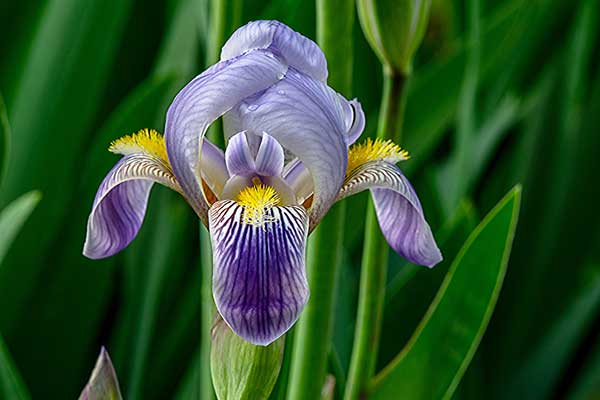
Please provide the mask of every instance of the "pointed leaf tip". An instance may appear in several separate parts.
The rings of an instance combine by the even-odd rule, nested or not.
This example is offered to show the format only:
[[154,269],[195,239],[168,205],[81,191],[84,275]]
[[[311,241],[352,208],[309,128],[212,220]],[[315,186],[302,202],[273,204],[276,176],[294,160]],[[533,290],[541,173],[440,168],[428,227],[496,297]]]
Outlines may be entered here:
[[104,347],[102,347],[89,381],[79,397],[79,400],[122,400],[122,396],[120,392],[117,376],[108,353]]

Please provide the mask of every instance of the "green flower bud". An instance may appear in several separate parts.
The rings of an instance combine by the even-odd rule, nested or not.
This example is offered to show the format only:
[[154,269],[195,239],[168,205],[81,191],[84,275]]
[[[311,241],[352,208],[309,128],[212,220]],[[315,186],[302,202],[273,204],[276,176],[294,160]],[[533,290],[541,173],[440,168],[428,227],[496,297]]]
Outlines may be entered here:
[[102,348],[88,383],[80,395],[79,400],[122,400],[119,385],[115,371],[109,356],[106,350]]
[[406,76],[410,74],[412,67],[412,58],[423,38],[427,25],[431,0],[358,0],[358,9],[361,26],[364,33],[372,48],[385,66],[401,73]]
[[275,384],[281,368],[285,340],[283,336],[267,346],[257,346],[247,342],[235,334],[225,322],[219,317],[215,323],[212,332],[211,361],[211,374],[216,394],[219,400],[267,400]]

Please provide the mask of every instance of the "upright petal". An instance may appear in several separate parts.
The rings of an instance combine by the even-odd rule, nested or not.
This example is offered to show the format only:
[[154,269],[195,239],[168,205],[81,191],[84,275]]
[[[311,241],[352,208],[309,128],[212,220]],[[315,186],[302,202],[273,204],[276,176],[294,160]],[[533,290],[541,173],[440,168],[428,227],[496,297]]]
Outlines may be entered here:
[[266,133],[263,133],[261,142],[256,157],[256,170],[258,174],[265,176],[280,176],[283,170],[284,162],[284,151],[281,145],[273,137]]
[[218,197],[223,190],[223,188],[229,177],[228,171],[226,167],[224,152],[218,147],[212,143],[208,139],[204,139],[202,145],[202,155],[200,161],[200,168],[203,180],[206,182],[209,187]]
[[283,177],[285,181],[291,188],[294,192],[300,204],[301,204],[313,194],[313,181],[309,171],[300,160],[296,158],[286,165],[283,172]]
[[325,82],[328,74],[325,56],[317,44],[278,21],[253,21],[236,30],[224,46],[221,53],[221,60],[227,60],[243,54],[249,50],[260,49],[270,50],[284,58],[288,64],[292,66],[315,79]]
[[361,135],[364,130],[365,126],[365,117],[362,108],[361,104],[355,99],[349,102],[352,109],[352,113],[347,115],[352,118],[346,123],[349,127],[347,137],[347,144],[350,145],[354,143]]
[[370,161],[356,168],[346,180],[338,196],[338,200],[367,189],[371,189],[379,223],[383,233],[391,247],[399,254],[414,263],[432,267],[442,260],[442,255],[436,243],[431,230],[425,219],[424,214],[416,193],[409,182],[396,165],[383,161]]
[[345,114],[348,106],[338,94],[324,84],[290,68],[285,78],[265,91],[261,96],[242,104],[239,108],[245,125],[248,129],[259,132],[267,132],[272,136],[284,147],[300,159],[311,173],[314,183],[314,196],[312,206],[309,212],[312,228],[314,220],[318,220],[328,210],[335,198],[343,182],[347,165],[347,146],[345,136],[347,131]]
[[256,169],[254,158],[250,150],[245,131],[242,131],[230,138],[225,151],[225,156],[227,168],[230,175],[248,176],[255,173]]
[[308,289],[305,271],[305,249],[308,232],[308,218],[304,208],[297,206],[272,207],[265,211],[265,224],[261,226],[253,225],[244,221],[244,207],[232,200],[225,200],[214,203],[209,212],[209,230],[211,235],[214,265],[213,284],[213,293],[218,311],[234,332],[249,342],[259,345],[267,345],[283,335],[296,321],[308,298]]
[[155,182],[160,183],[177,191],[181,190],[170,169],[163,161],[151,155],[140,153],[124,156],[113,168],[105,178],[98,189],[88,221],[86,239],[83,252],[85,256],[94,259],[109,257],[126,247],[136,236],[142,223],[145,213],[150,190]]
[[203,138],[208,127],[213,121],[227,111],[241,100],[272,85],[284,76],[287,66],[271,53],[257,50],[217,64],[194,79],[179,92],[167,112],[165,137],[168,155],[175,175],[180,183],[183,190],[196,208],[205,210],[209,207],[204,200],[199,180],[199,154]]

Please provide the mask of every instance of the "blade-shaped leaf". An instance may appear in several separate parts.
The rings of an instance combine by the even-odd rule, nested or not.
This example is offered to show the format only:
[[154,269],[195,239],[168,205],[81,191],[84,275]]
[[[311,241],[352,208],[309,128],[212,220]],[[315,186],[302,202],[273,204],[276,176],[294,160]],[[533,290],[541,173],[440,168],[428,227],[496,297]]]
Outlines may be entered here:
[[25,385],[10,355],[2,337],[0,337],[0,398],[4,399],[25,400],[30,399],[30,395],[27,390]]
[[20,229],[35,207],[41,198],[41,194],[36,191],[32,191],[23,195],[4,208],[0,213],[0,267],[5,255]]
[[79,397],[79,400],[121,400],[122,398],[119,387],[117,376],[107,351],[103,348],[102,348],[89,381]]
[[457,256],[429,310],[406,347],[374,380],[371,398],[375,400],[396,398],[427,399],[450,398],[474,354],[490,318],[498,296],[506,269],[518,216],[521,188],[517,186],[507,194],[472,233]]
[[5,104],[2,96],[0,93],[0,185],[3,179],[7,161],[8,157],[10,134],[10,128]]
[[592,324],[600,309],[600,276],[598,266],[594,265],[587,268],[589,277],[578,295],[573,302],[562,314],[561,318],[551,327],[523,365],[515,374],[514,380],[506,385],[503,395],[507,398],[525,398],[531,400],[546,399],[550,397],[555,386],[559,381],[561,372],[565,371],[578,345]]
[[[13,268],[1,270],[0,292],[11,307],[6,307],[0,314],[0,325],[9,339],[16,335],[17,321],[27,313],[23,312],[29,297],[35,290],[35,284],[44,267],[48,267],[46,252],[51,250],[51,241],[60,236],[60,220],[70,214],[65,204],[74,192],[73,180],[77,177],[81,149],[87,138],[110,80],[109,76],[133,1],[125,0],[110,4],[102,0],[84,1],[74,0],[62,1],[52,0],[44,2],[43,15],[27,48],[27,54],[15,79],[17,83],[13,95],[7,99],[11,129],[11,144],[6,175],[0,190],[0,204],[5,204],[20,194],[32,188],[40,189],[44,194],[45,200],[27,225],[7,256],[7,261],[19,267],[17,271]],[[35,252],[30,248],[35,243]]]

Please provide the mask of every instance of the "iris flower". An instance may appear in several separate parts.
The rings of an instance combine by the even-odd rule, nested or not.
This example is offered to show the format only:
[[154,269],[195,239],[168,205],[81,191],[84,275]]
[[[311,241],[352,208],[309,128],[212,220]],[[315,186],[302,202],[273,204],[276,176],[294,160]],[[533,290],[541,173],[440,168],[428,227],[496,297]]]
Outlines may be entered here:
[[[364,129],[365,117],[357,100],[349,101],[327,86],[327,67],[324,55],[314,42],[276,21],[250,22],[236,31],[223,47],[220,61],[195,78],[180,91],[167,111],[164,138],[155,131],[146,129],[113,142],[109,150],[123,156],[103,180],[96,195],[88,222],[83,254],[94,259],[108,257],[122,250],[133,240],[142,224],[150,191],[154,183],[162,184],[180,193],[209,230],[213,249],[213,295],[219,313],[236,334],[253,344],[267,345],[285,333],[297,320],[309,297],[305,266],[306,238],[335,202],[367,189],[371,190],[382,232],[393,249],[411,262],[432,267],[442,258],[415,191],[395,163],[407,159],[407,153],[391,142],[378,140],[353,145]],[[204,138],[207,128],[222,115],[227,144],[224,152]]]

